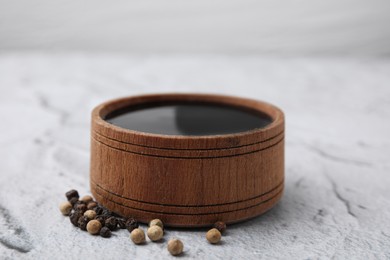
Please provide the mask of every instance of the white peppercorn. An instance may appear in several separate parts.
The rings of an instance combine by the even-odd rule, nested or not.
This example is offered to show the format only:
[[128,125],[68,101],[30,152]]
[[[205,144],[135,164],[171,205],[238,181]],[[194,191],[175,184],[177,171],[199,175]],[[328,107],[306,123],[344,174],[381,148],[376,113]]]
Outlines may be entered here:
[[221,233],[215,228],[213,228],[209,230],[206,235],[206,239],[212,244],[214,244],[218,243],[221,239]]
[[164,229],[163,222],[159,219],[154,219],[149,222],[149,227],[157,225],[158,226],[162,228],[160,229]]
[[93,200],[92,196],[88,195],[86,195],[84,196],[79,200],[85,202],[87,204],[92,201],[93,201]]
[[66,202],[64,202],[60,204],[59,208],[62,214],[66,216],[69,215],[72,209],[73,208],[71,203],[68,201]]
[[85,210],[84,216],[85,216],[89,219],[91,220],[95,218],[97,214],[96,213],[94,210],[87,210],[86,212]]
[[95,209],[93,208],[97,207],[97,203],[95,201],[91,201],[87,203],[87,209]]
[[136,244],[140,244],[145,242],[145,234],[143,230],[139,228],[137,228],[133,230],[130,235],[131,240]]
[[94,234],[99,234],[100,231],[102,226],[100,222],[97,220],[92,220],[88,222],[87,227],[87,231],[91,234],[96,235]]
[[180,255],[183,251],[183,247],[184,247],[182,242],[178,239],[171,239],[168,243],[168,244],[167,248],[171,255],[175,256]]
[[156,241],[160,240],[163,236],[163,231],[161,227],[156,225],[149,227],[147,231],[147,234],[150,240],[155,241]]

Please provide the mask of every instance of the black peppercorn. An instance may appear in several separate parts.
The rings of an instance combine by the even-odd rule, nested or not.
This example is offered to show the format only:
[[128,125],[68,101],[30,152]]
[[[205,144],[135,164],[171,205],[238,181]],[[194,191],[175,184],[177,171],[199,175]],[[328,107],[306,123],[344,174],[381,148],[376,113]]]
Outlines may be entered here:
[[110,217],[106,219],[105,222],[105,227],[109,228],[111,231],[115,231],[117,228],[117,219],[114,217]]
[[81,216],[78,220],[78,227],[82,230],[86,231],[86,229],[87,225],[90,220],[89,218],[85,216]]
[[130,233],[135,229],[139,227],[139,225],[137,221],[133,218],[128,218],[130,219],[127,219],[126,223],[126,227],[127,229]]
[[73,206],[76,207],[78,205],[83,204],[87,204],[85,202],[78,200],[76,202],[75,201]]
[[126,219],[119,217],[117,219],[118,227],[121,229],[126,229]]
[[102,215],[104,210],[101,206],[97,206],[93,209],[97,214],[98,215]]
[[76,197],[78,200],[79,196],[78,191],[76,190],[71,190],[67,192],[65,193],[67,194],[65,194],[69,202],[72,198]]
[[91,201],[87,203],[87,208],[90,210],[94,209],[97,205],[98,204],[94,201]]
[[112,212],[109,210],[105,208],[103,208],[103,212],[102,215],[111,216],[112,216]]
[[83,213],[86,211],[87,211],[87,207],[85,203],[81,201],[78,201],[78,203],[77,201],[73,207],[75,211],[79,211]]
[[105,216],[101,215],[97,215],[95,218],[95,220],[97,220],[102,224],[100,225],[105,226],[105,220],[108,218]]
[[109,238],[111,235],[111,230],[107,227],[102,227],[100,231],[100,236],[104,237],[105,238]]
[[76,197],[74,197],[69,200],[69,201],[73,207],[78,201],[78,198]]
[[220,231],[221,234],[225,232],[226,228],[226,224],[224,222],[220,221],[219,221],[215,223],[213,227],[217,229],[219,231]]
[[74,211],[70,213],[69,217],[71,222],[74,226],[78,227],[78,221],[81,216],[83,216],[83,213],[82,213],[78,211]]

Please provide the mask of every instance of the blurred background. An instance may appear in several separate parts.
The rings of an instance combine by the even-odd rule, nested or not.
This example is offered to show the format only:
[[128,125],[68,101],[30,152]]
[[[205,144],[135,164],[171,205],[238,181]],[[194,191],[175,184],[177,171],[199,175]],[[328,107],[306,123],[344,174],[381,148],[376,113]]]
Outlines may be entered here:
[[136,54],[165,53],[262,54],[291,55],[373,55],[377,56],[390,54],[390,2],[386,0],[330,0],[326,1],[314,0],[275,1],[255,0],[202,0],[192,1],[172,0],[160,1],[142,0],[130,1],[120,0],[112,2],[100,0],[88,0],[82,1],[20,0],[14,1],[0,0],[0,51],[15,51],[36,50],[45,51],[122,52]]

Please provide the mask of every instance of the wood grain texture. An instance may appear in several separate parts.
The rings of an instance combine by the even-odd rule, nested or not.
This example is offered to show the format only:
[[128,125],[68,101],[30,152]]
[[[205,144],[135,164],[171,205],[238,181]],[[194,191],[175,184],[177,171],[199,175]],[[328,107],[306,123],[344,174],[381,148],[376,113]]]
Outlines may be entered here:
[[[101,204],[118,213],[127,216],[133,216],[143,222],[156,218],[162,219],[166,225],[187,227],[208,226],[219,220],[231,223],[241,221],[259,215],[272,207],[281,197],[284,185],[284,116],[281,110],[269,104],[253,100],[225,96],[194,94],[157,94],[125,98],[107,102],[95,108],[92,114],[91,149],[91,168],[90,177],[92,193]],[[147,103],[176,101],[195,102],[208,102],[255,110],[269,115],[273,121],[266,127],[236,134],[205,136],[182,136],[151,134],[124,129],[107,123],[104,119],[107,114],[121,108]]]

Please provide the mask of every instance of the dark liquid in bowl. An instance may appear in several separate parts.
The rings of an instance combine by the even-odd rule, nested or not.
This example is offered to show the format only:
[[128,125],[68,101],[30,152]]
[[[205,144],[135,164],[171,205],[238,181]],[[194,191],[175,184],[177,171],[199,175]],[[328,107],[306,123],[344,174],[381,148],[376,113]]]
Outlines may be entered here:
[[237,133],[265,127],[273,121],[269,116],[254,111],[241,109],[230,106],[225,106],[212,104],[196,103],[172,103],[174,104],[152,105],[129,109],[123,109],[112,113],[106,116],[105,120],[114,125],[127,129],[150,133],[170,135],[198,136],[205,135],[216,135]]

